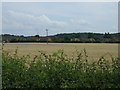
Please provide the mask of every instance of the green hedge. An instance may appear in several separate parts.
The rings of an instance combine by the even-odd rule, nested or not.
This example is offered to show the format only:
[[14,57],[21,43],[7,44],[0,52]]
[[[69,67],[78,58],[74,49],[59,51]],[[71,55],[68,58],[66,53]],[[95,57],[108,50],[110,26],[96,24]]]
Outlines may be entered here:
[[63,50],[57,50],[59,51],[54,53],[50,55],[49,55],[41,51],[40,50],[40,55],[33,57],[35,58],[31,61],[29,61],[30,57],[28,54],[28,56],[20,57],[17,56],[17,50],[14,56],[10,55],[9,53],[3,52],[3,67],[2,80],[3,88],[120,88],[120,62],[118,58],[112,58],[111,56],[111,61],[113,62],[109,62],[103,57],[99,57],[101,58],[97,61],[92,63],[89,63],[87,57],[86,50],[83,50],[82,53],[77,53],[77,57],[71,57],[71,58],[65,54]]

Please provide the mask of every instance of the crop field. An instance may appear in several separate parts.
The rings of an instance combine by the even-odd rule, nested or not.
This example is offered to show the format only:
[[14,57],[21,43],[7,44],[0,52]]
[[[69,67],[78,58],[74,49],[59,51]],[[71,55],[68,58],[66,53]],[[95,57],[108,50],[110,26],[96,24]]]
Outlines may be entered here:
[[39,55],[39,51],[43,51],[47,53],[48,54],[52,54],[52,53],[57,51],[61,49],[64,50],[64,51],[69,57],[76,56],[76,52],[81,52],[81,50],[86,49],[86,50],[89,60],[94,61],[94,60],[98,60],[101,56],[105,56],[106,58],[110,58],[109,54],[110,55],[111,53],[112,57],[118,57],[118,44],[114,44],[100,43],[48,43],[48,45],[45,43],[8,43],[4,45],[4,50],[8,52],[10,52],[10,54],[14,54],[15,50],[18,49],[18,53],[17,51],[18,56],[29,55],[30,55],[32,59],[35,55]]
[[[118,45],[116,44],[89,44],[85,43],[87,44],[81,43],[83,44],[71,43],[49,43],[48,45],[44,43],[8,43],[3,45],[2,60],[2,84],[3,88],[57,88],[108,88],[120,88],[120,71],[119,73],[120,67],[120,60],[118,57]],[[89,62],[89,61],[94,61],[90,63]],[[110,60],[111,62],[107,61]]]

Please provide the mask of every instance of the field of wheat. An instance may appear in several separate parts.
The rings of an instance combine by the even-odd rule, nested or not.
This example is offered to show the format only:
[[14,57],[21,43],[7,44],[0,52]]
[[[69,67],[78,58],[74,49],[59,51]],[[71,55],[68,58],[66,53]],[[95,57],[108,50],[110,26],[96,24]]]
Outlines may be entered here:
[[118,44],[114,44],[98,43],[48,43],[50,44],[42,43],[8,43],[4,45],[4,50],[11,53],[12,54],[14,54],[14,52],[17,48],[18,50],[18,52],[17,52],[19,56],[28,55],[30,55],[32,59],[34,56],[35,55],[39,55],[39,51],[43,51],[47,53],[48,54],[50,54],[57,51],[61,49],[64,50],[65,53],[70,56],[75,56],[76,51],[77,52],[81,52],[81,50],[86,49],[87,53],[89,57],[88,58],[92,61],[97,60],[100,58],[98,57],[105,56],[107,58],[109,58],[109,54],[110,54],[114,57],[118,57]]

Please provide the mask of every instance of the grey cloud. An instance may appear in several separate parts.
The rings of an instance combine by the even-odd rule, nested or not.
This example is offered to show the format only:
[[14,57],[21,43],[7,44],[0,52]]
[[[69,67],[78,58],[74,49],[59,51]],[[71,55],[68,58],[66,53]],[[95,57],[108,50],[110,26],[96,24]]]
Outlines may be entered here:
[[[16,12],[11,10],[9,10],[8,13],[9,16],[8,17],[4,16],[3,19],[4,32],[17,32],[15,33],[19,32],[17,33],[22,32],[31,32],[33,31],[35,33],[40,30],[42,31],[40,31],[42,34],[43,29],[48,28],[54,29],[52,30],[55,32],[62,30],[60,31],[62,32],[67,32],[69,29],[69,32],[71,32],[75,29],[84,29],[82,30],[90,28],[91,25],[90,24],[88,21],[81,19],[75,20],[77,19],[71,19],[67,21],[63,21],[53,20],[46,16],[47,15],[34,16],[30,14],[20,12]],[[11,29],[12,31],[9,30]],[[54,31],[55,30],[57,31]]]
[[33,23],[39,23],[48,25],[52,25],[63,26],[67,24],[67,23],[62,21],[58,21],[52,20],[45,15],[43,15],[36,17],[35,16],[23,13],[21,13],[13,11],[9,11],[9,13],[12,17],[14,19],[18,21],[19,22],[23,21],[21,22],[23,23],[27,22],[28,24]]

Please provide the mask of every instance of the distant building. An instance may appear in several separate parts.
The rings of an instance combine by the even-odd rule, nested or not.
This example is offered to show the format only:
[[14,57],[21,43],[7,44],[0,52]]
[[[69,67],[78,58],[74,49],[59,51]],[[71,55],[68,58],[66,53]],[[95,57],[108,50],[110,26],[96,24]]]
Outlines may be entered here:
[[48,39],[45,37],[40,37],[40,41],[46,41]]
[[48,41],[52,41],[52,38],[48,37]]
[[87,38],[89,39],[84,39],[84,41],[95,41],[95,39],[93,38]]
[[89,38],[89,41],[95,41],[95,39],[93,38]]
[[74,38],[70,39],[70,41],[80,41],[80,39],[78,38]]

